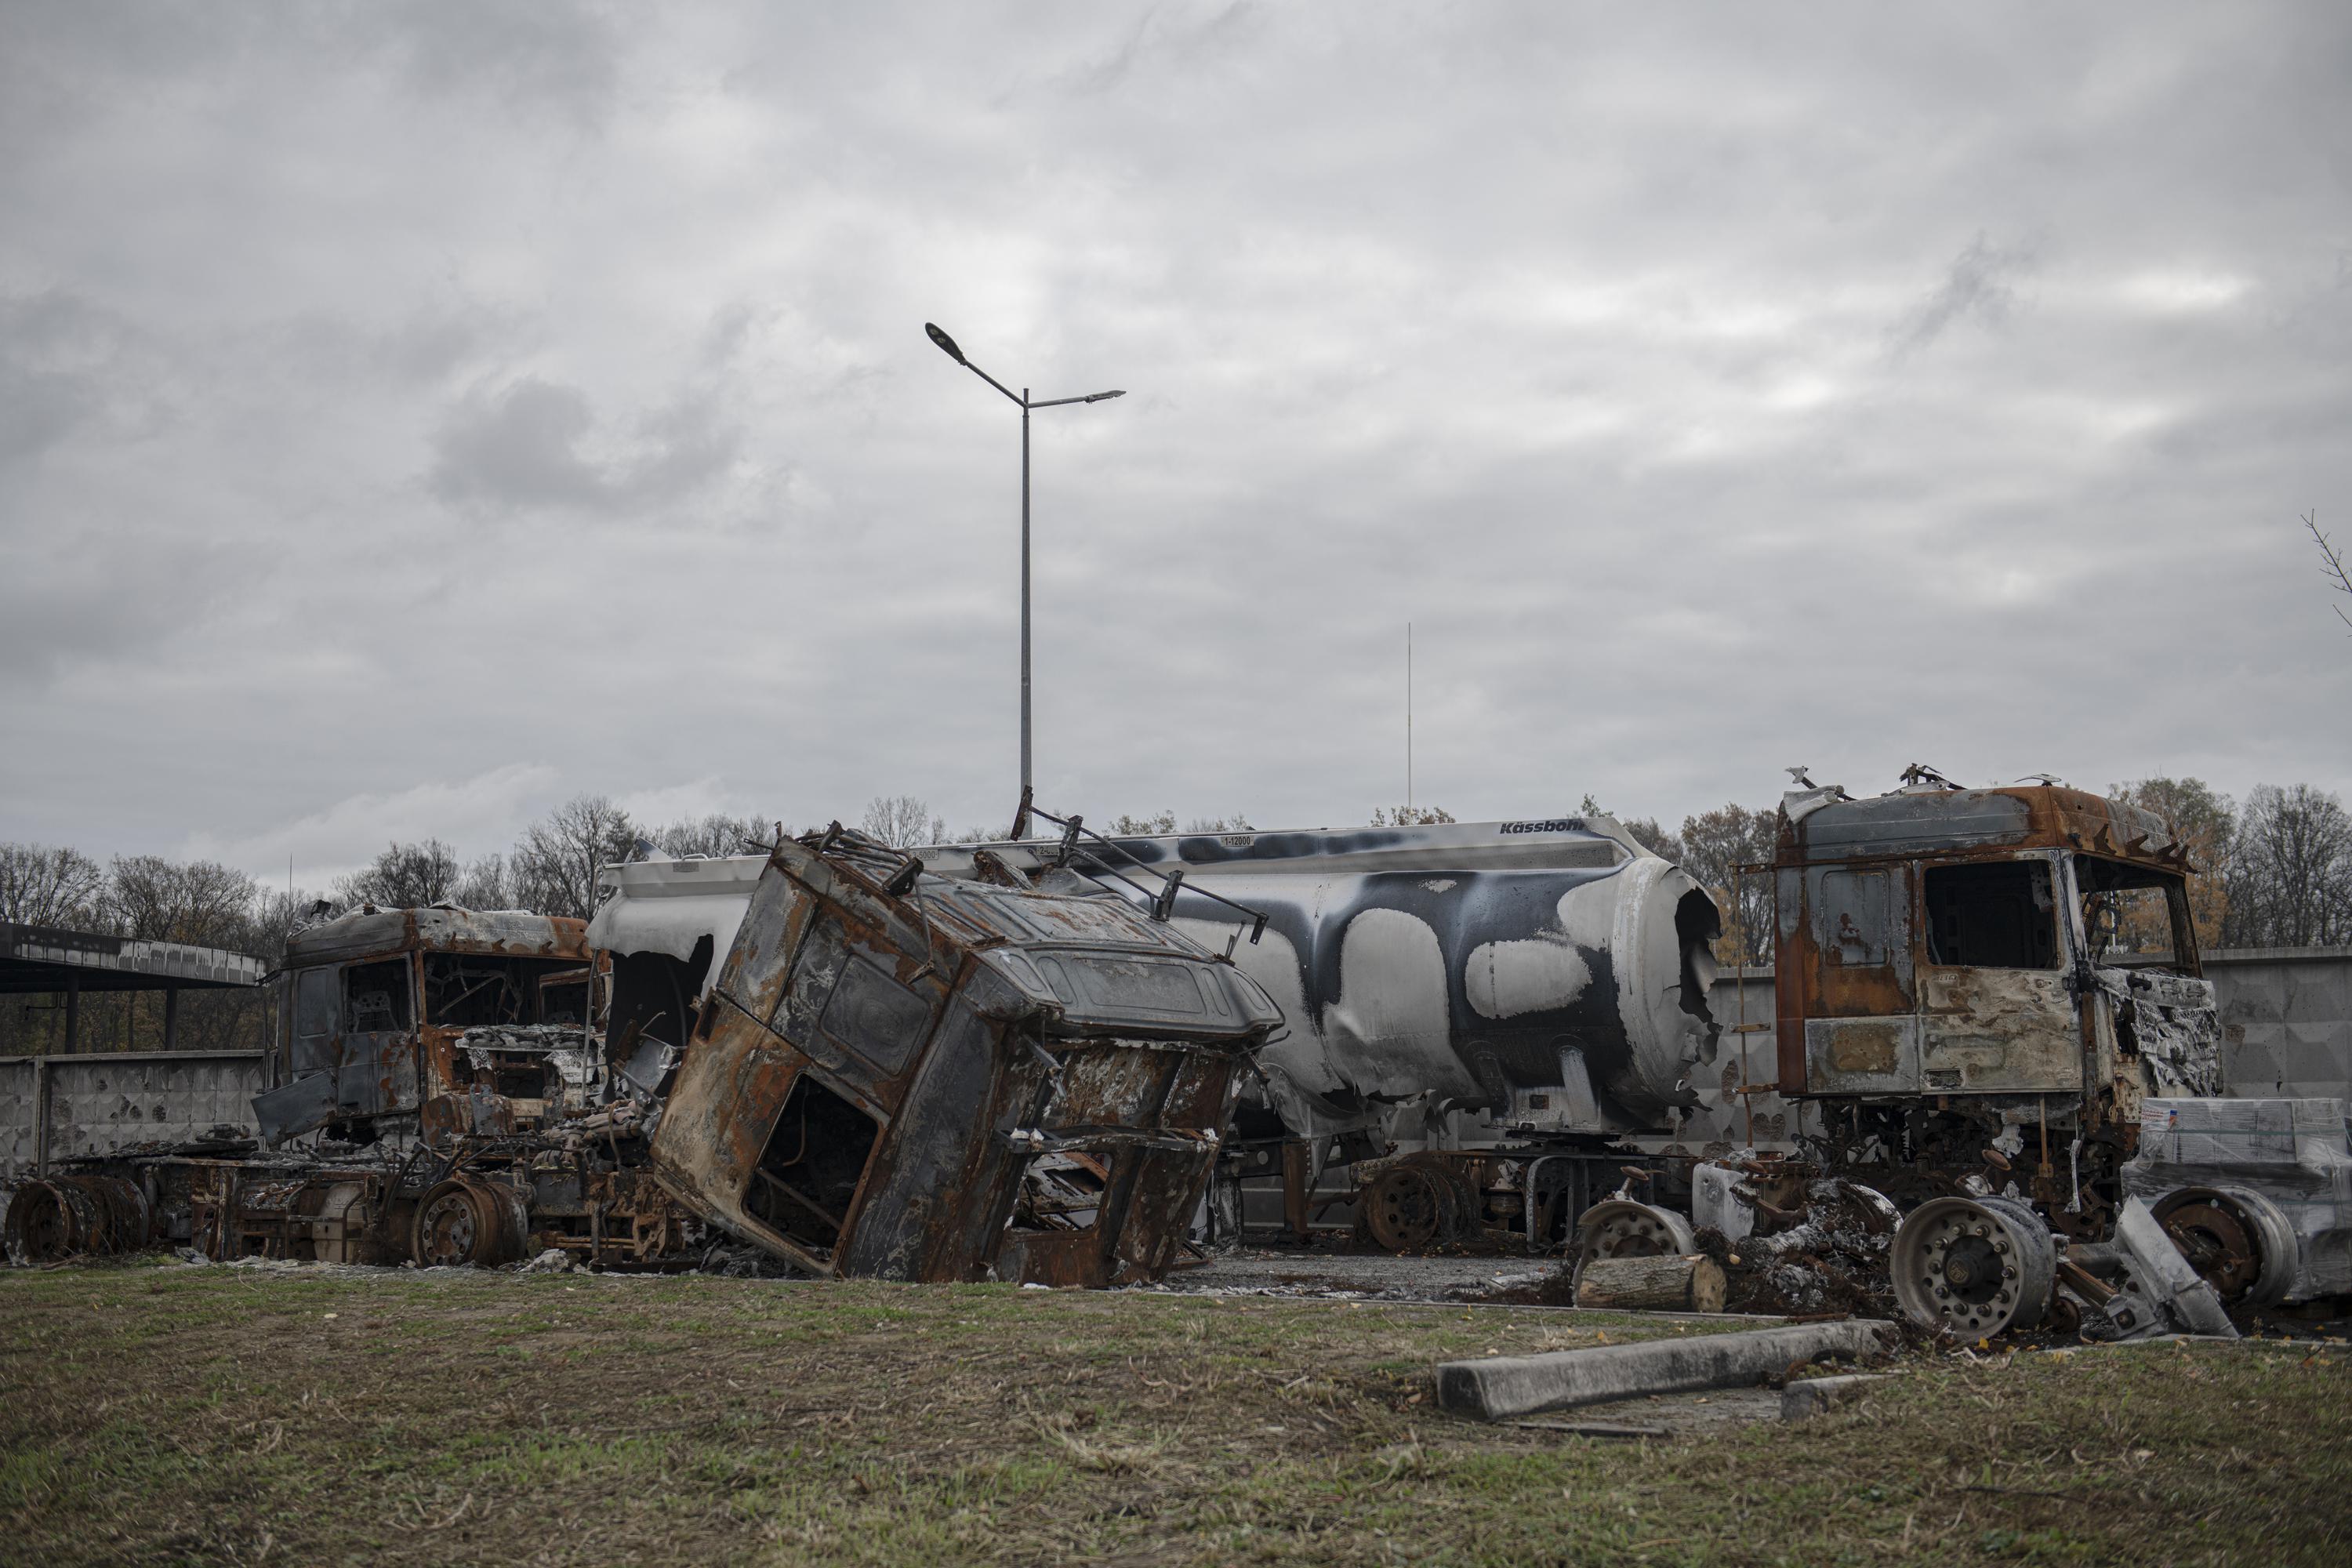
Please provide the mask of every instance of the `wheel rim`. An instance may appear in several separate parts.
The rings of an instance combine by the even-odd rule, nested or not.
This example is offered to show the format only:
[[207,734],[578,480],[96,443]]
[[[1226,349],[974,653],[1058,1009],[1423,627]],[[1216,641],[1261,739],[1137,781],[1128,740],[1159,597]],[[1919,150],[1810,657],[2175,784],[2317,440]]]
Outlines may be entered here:
[[1369,1199],[1368,1224],[1377,1243],[1392,1251],[1416,1250],[1427,1247],[1444,1227],[1445,1204],[1437,1181],[1425,1170],[1403,1166],[1383,1173],[1375,1184]]
[[2193,1268],[2228,1301],[2242,1298],[2252,1287],[2259,1273],[2259,1258],[2252,1233],[2238,1216],[2218,1202],[2208,1201],[2181,1204],[2158,1218],[2164,1228]]
[[1993,1200],[1983,1203],[1946,1197],[1923,1205],[1906,1219],[1895,1240],[1890,1264],[1898,1300],[1916,1321],[1966,1335],[1987,1335],[2038,1322],[2050,1295],[2055,1260],[2054,1246],[2032,1212]]
[[430,1197],[419,1211],[419,1261],[431,1265],[459,1265],[477,1261],[488,1238],[488,1220],[476,1194],[468,1188],[455,1185]]
[[10,1248],[29,1263],[54,1261],[78,1250],[74,1216],[62,1194],[50,1182],[34,1181],[22,1187],[9,1205],[6,1223]]
[[2286,1294],[2301,1264],[2301,1250],[2292,1225],[2274,1202],[2254,1192],[2234,1187],[2188,1187],[2175,1191],[2152,1204],[2151,1215],[2196,1272],[2228,1305],[2273,1306]]
[[1579,1268],[1594,1260],[1687,1254],[1696,1243],[1687,1223],[1667,1210],[1622,1198],[1598,1205],[1589,1211],[1580,1225],[1578,1255]]

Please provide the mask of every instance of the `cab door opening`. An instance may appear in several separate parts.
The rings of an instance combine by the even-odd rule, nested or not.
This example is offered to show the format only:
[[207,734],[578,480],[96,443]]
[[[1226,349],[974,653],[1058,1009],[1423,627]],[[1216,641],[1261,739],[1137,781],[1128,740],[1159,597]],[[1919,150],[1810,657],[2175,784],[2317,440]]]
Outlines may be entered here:
[[743,1199],[746,1212],[812,1253],[828,1254],[840,1238],[880,1129],[875,1119],[804,1071],[793,1081]]

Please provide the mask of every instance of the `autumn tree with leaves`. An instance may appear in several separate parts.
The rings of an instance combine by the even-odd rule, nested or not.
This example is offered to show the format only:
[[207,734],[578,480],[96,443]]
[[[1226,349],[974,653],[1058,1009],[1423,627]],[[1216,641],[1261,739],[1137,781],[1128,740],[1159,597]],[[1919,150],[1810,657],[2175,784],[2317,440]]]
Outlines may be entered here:
[[[2231,800],[2200,779],[2156,777],[2110,786],[2110,796],[2154,814],[2171,840],[2183,847],[2196,871],[2188,879],[2188,898],[2192,925],[2200,950],[2219,947],[2223,942],[2229,902],[2229,868],[2236,834],[2236,815]],[[2129,910],[2117,937],[2127,950],[2155,952],[2168,949],[2172,937],[2163,916],[2150,905]]]

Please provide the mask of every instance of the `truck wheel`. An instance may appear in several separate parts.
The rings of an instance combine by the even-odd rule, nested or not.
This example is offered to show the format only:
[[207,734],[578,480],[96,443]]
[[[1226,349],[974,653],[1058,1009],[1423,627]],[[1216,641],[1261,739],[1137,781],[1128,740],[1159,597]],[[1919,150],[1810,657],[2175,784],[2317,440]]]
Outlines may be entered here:
[[520,1260],[527,1236],[527,1213],[519,1193],[502,1184],[457,1176],[431,1188],[417,1206],[412,1251],[418,1265],[425,1267],[455,1266],[496,1267]]
[[134,1184],[118,1177],[58,1175],[26,1182],[9,1204],[5,1223],[5,1247],[9,1254],[29,1263],[49,1262],[81,1254],[100,1255],[138,1250],[148,1242],[151,1216],[144,1195]]
[[1360,1210],[1372,1240],[1392,1253],[1416,1252],[1451,1236],[1458,1226],[1458,1197],[1444,1173],[1419,1164],[1400,1164],[1381,1173],[1363,1197]]
[[2027,1205],[2002,1198],[1970,1199],[1954,1196],[1931,1200],[1907,1215],[1891,1244],[1889,1264],[1895,1293],[1906,1313],[1921,1325],[1972,1338],[2032,1327],[2041,1321],[2053,1293],[2056,1247],[2047,1226]]
[[2277,1304],[2292,1285],[2301,1258],[2293,1226],[2274,1202],[2252,1190],[2226,1187],[2187,1187],[2169,1194],[2153,1204],[2153,1215],[2200,1278],[2214,1288],[2225,1304],[2266,1307]]
[[1587,1208],[1579,1223],[1575,1268],[1580,1276],[1584,1264],[1599,1259],[1665,1256],[1686,1256],[1696,1250],[1695,1232],[1688,1219],[1669,1210],[1629,1199],[1609,1199]]

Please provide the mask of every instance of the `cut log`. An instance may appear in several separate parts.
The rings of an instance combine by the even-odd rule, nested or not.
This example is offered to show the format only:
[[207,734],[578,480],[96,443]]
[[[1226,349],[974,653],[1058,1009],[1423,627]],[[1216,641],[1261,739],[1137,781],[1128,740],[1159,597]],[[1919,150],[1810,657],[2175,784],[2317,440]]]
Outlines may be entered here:
[[1631,1310],[1722,1311],[1726,1296],[1726,1278],[1720,1267],[1705,1255],[1597,1258],[1585,1264],[1578,1281],[1574,1302],[1578,1307]]

